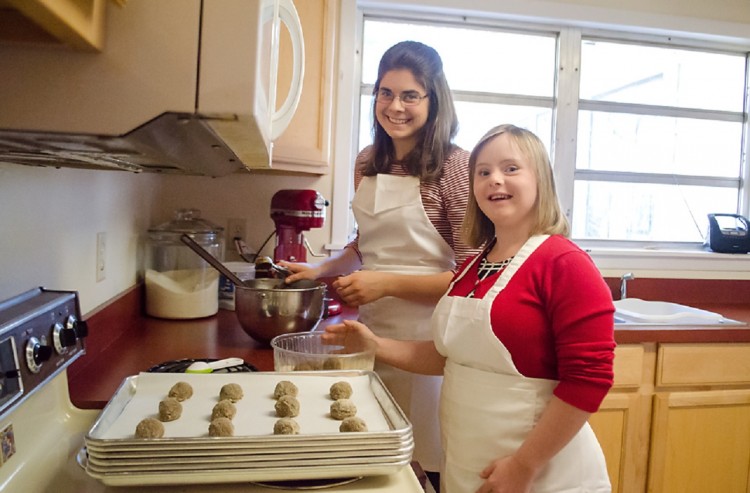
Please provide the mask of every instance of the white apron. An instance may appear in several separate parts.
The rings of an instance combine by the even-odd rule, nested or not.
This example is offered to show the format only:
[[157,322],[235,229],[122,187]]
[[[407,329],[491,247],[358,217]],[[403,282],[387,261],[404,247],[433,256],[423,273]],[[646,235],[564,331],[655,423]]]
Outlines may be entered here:
[[[433,319],[436,347],[447,359],[440,405],[445,461],[441,476],[443,493],[474,493],[484,481],[478,474],[494,459],[509,455],[518,449],[543,412],[558,382],[552,380],[527,378],[518,372],[507,349],[491,330],[490,311],[493,301],[523,263],[548,236],[536,236],[527,241],[493,286],[482,299],[444,296],[436,308]],[[553,458],[533,484],[533,493],[609,493],[611,489],[601,448],[589,425],[585,424],[576,436]],[[468,270],[464,269],[459,278]]]
[[[433,274],[452,270],[455,266],[454,253],[430,221],[422,204],[418,178],[379,174],[372,177],[363,177],[352,202],[352,207],[360,231],[359,248],[363,261],[363,269],[417,275]],[[441,455],[438,408],[442,377],[416,375],[377,363],[375,369],[395,399],[412,423],[415,440],[414,457],[426,471],[439,471]],[[428,340],[432,338],[430,321],[435,304],[408,301],[393,297],[385,297],[359,307],[359,319],[378,335],[399,340]]]

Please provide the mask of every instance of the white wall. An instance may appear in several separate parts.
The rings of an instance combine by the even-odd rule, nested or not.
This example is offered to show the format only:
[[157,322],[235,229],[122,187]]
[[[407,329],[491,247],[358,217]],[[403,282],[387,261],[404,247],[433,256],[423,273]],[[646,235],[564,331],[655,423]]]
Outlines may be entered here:
[[750,5],[747,0],[715,0],[710,2],[699,0],[538,0],[475,0],[468,3],[462,0],[358,0],[358,4],[367,7],[397,9],[436,10],[448,14],[498,18],[533,22],[595,27],[620,28],[626,31],[650,32],[656,34],[679,35],[686,34],[734,43],[744,43],[750,40]]
[[[242,174],[214,178],[68,169],[56,169],[0,164],[0,301],[40,285],[50,289],[74,290],[79,291],[84,314],[136,284],[142,256],[143,241],[148,228],[169,220],[174,209],[180,207],[198,207],[205,217],[225,227],[228,217],[247,218],[248,246],[258,247],[273,228],[268,209],[271,195],[279,188],[315,188],[330,197],[330,177],[289,177]],[[98,232],[106,232],[106,279],[96,283],[96,237]],[[310,233],[309,238],[314,248],[321,249],[328,236],[327,227]]]
[[[257,248],[272,230],[268,207],[272,194],[280,188],[312,188],[333,199],[332,176],[314,177],[270,175],[242,173],[215,179],[202,177],[131,174],[125,172],[38,168],[0,164],[0,301],[36,286],[80,291],[82,308],[85,313],[131,287],[136,283],[143,237],[148,228],[169,219],[173,210],[179,207],[198,207],[205,217],[225,227],[227,218],[247,218],[248,246]],[[581,21],[607,23],[630,21],[641,28],[698,32],[708,36],[750,37],[750,5],[747,0],[725,0],[713,2],[666,0],[631,3],[611,0],[526,1],[494,0],[476,0],[470,5],[497,15],[548,16],[558,12],[566,19],[576,18]],[[99,231],[107,233],[106,280],[97,283],[95,262],[96,236]],[[407,3],[455,8],[467,4],[459,0],[379,0],[364,2],[400,8]],[[326,227],[308,234],[314,249],[320,251],[330,238],[330,210]],[[352,0],[344,0],[348,7],[342,10],[353,15]],[[576,3],[578,8],[572,9],[560,3]],[[341,18],[342,26],[355,20]],[[348,207],[340,203],[331,207]]]
[[[116,172],[41,168],[12,165],[0,165],[0,273],[0,300],[39,286],[52,289],[75,290],[80,291],[82,308],[85,312],[134,284],[139,233],[151,222],[151,210],[155,200],[158,177]],[[106,280],[96,284],[96,236],[97,232],[106,232]]]

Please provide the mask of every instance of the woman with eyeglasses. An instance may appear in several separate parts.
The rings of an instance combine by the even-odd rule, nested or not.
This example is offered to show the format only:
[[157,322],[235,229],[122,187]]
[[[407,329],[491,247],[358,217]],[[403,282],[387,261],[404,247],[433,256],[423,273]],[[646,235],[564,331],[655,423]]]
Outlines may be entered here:
[[[294,272],[289,281],[342,275],[332,284],[344,303],[359,307],[359,319],[381,336],[396,339],[431,339],[429,321],[436,303],[446,291],[456,266],[479,250],[469,247],[461,238],[461,225],[469,196],[468,153],[453,143],[459,124],[439,54],[432,48],[416,41],[403,41],[389,48],[381,58],[373,97],[373,144],[361,151],[356,159],[355,194],[352,205],[358,228],[357,238],[339,254],[315,265],[282,263]],[[441,377],[410,374],[386,365],[377,364],[376,371],[413,424],[415,439],[415,457],[437,489],[441,452],[437,414]]]

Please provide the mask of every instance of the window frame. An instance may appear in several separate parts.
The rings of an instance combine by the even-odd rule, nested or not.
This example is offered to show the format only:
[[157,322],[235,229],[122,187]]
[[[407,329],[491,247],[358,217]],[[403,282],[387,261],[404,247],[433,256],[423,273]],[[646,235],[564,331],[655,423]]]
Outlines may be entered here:
[[[579,100],[581,40],[588,39],[645,44],[658,44],[671,47],[746,54],[747,65],[750,40],[730,43],[707,40],[702,36],[677,38],[669,34],[638,33],[612,28],[603,29],[559,22],[518,22],[503,18],[489,19],[386,8],[382,6],[357,6],[344,2],[341,26],[345,29],[340,38],[340,60],[354,60],[354,65],[346,78],[339,79],[347,87],[339,93],[339,109],[350,88],[352,98],[348,99],[348,121],[359,122],[359,97],[372,87],[360,87],[361,70],[362,34],[365,19],[387,19],[457,25],[473,25],[534,34],[556,34],[558,38],[558,72],[573,69],[573,77],[558,77],[553,99],[531,97],[526,103],[553,108],[552,144],[550,152],[554,164],[559,196],[567,214],[572,218],[573,192],[576,178],[609,178],[622,181],[649,182],[657,178],[647,173],[627,173],[575,170],[576,133],[567,129],[576,129],[579,109],[601,108],[645,111],[647,105]],[[622,271],[640,269],[642,276],[648,277],[649,272],[662,277],[665,272],[671,277],[750,279],[750,256],[710,253],[699,244],[679,242],[634,242],[610,240],[574,240],[583,248],[589,251],[602,272],[619,275]],[[348,145],[337,145],[337,163],[334,181],[334,195],[341,199],[346,188],[348,204],[353,194],[353,174],[351,164],[357,152],[358,131],[350,128]],[[750,167],[747,162],[750,151],[750,123],[746,120],[743,125],[744,156],[741,177],[719,180],[725,185],[742,186],[740,197],[740,214],[750,215]],[[345,219],[340,211],[333,214],[333,234],[330,249],[343,248],[353,224],[349,213]],[[456,99],[466,100],[497,101],[507,104],[518,104],[522,99],[516,96],[494,95],[485,100],[486,95],[455,91]],[[736,120],[737,115],[730,112],[666,108],[670,112],[683,116],[701,114]],[[685,176],[685,182],[706,184],[706,177]],[[747,106],[750,92],[750,75],[745,82]],[[354,24],[345,22],[347,11],[349,15],[357,20]],[[708,182],[715,184],[718,179],[709,177]]]

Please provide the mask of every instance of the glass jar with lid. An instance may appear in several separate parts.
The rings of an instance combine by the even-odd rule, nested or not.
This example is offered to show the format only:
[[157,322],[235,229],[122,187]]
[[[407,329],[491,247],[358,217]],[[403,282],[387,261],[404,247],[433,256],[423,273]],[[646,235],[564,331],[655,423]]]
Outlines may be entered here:
[[151,316],[170,319],[189,319],[205,317],[216,314],[218,310],[218,295],[219,273],[196,253],[181,241],[180,237],[185,233],[218,259],[223,260],[224,248],[223,229],[211,222],[202,218],[199,209],[180,209],[175,212],[172,220],[148,230],[148,237],[145,254],[146,313]]

